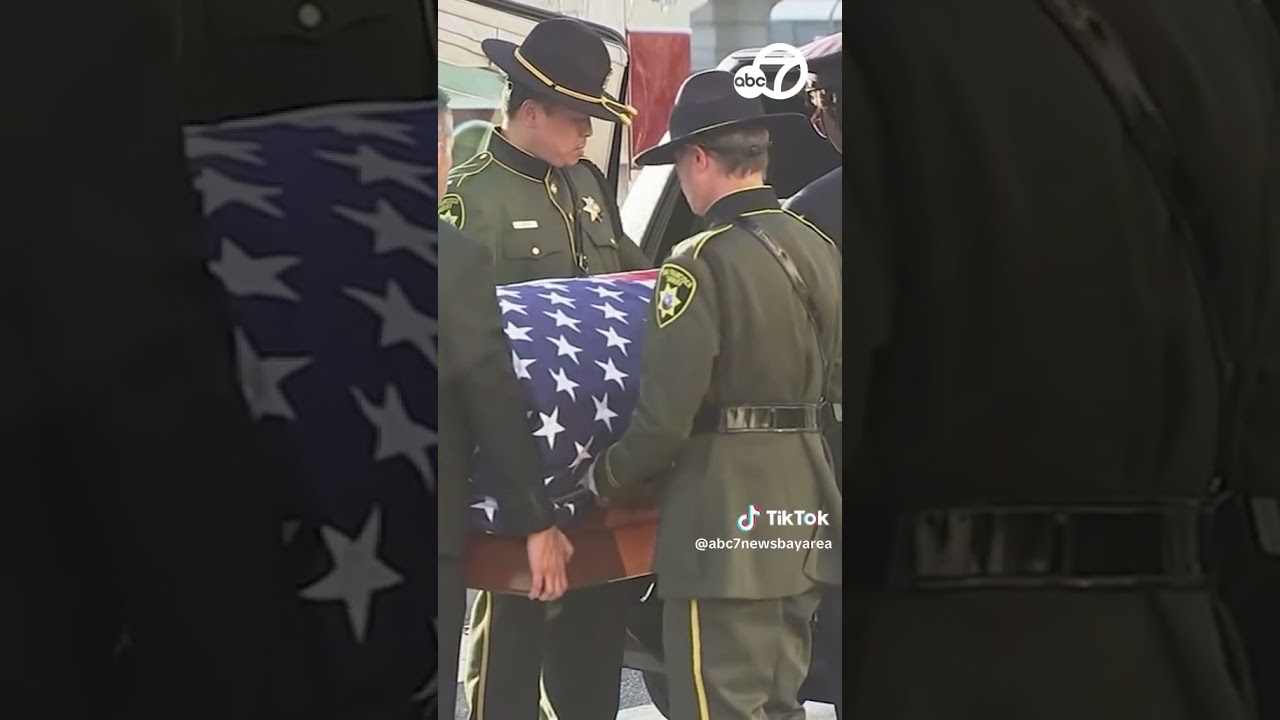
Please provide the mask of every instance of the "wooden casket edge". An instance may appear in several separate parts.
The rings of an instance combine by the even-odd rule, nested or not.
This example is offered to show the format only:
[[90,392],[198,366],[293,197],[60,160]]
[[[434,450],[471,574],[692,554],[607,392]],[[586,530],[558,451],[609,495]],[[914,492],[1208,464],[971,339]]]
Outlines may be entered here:
[[[658,522],[657,511],[653,508],[598,508],[592,510],[580,523],[567,530],[566,534],[575,547],[568,569],[570,590],[639,578],[651,574]],[[531,585],[524,539],[487,534],[475,534],[470,537],[464,555],[464,569],[467,588],[506,594],[527,594]]]

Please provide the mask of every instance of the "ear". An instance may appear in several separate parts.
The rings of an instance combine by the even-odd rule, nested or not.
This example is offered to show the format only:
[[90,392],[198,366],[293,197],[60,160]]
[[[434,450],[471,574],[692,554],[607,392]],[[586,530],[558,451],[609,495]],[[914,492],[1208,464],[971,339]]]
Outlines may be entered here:
[[521,123],[527,125],[535,125],[537,122],[537,117],[538,105],[530,99],[526,99],[519,107],[516,114],[516,119]]
[[705,171],[712,165],[712,158],[706,149],[698,145],[694,145],[692,148],[694,155],[694,166],[700,171]]

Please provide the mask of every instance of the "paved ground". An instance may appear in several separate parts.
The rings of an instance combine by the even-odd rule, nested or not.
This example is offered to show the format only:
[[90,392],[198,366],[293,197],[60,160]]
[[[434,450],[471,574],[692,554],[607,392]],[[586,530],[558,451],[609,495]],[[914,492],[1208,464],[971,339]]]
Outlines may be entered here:
[[[651,703],[639,671],[624,669],[621,680],[620,695],[620,711],[616,720],[665,720]],[[806,705],[807,720],[835,720],[834,709],[829,705],[810,703]],[[466,708],[460,683],[464,674],[466,645],[464,638],[458,674],[459,685],[458,706],[455,710],[455,720],[466,720]],[[474,600],[474,592],[468,591],[468,605]]]

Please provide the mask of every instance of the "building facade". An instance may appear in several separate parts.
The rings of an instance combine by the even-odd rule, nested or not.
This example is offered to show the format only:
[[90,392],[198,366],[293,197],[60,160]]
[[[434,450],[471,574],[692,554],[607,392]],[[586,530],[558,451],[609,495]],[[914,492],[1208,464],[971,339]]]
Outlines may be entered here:
[[641,30],[682,29],[691,32],[691,58],[693,70],[711,68],[733,51],[746,47],[759,47],[776,41],[799,45],[841,29],[842,0],[524,0],[528,4],[587,19],[622,30],[627,29]]

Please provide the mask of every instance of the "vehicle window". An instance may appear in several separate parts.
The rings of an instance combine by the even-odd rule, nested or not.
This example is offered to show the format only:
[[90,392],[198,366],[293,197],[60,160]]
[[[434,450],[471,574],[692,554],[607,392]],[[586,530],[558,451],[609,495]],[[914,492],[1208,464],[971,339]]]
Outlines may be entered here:
[[439,83],[449,94],[454,123],[454,164],[460,164],[487,148],[489,133],[496,123],[501,123],[501,96],[505,82],[499,73],[487,68],[472,68],[453,66],[442,61],[438,63]]
[[629,192],[621,208],[621,217],[624,229],[629,238],[644,248],[647,233],[653,227],[665,222],[665,218],[657,217],[664,205],[664,197],[675,184],[672,166],[654,166],[641,168],[632,181]]
[[[505,80],[481,50],[481,40],[488,38],[499,38],[519,43],[537,23],[535,19],[523,17],[470,0],[440,0],[438,12],[438,64],[439,83],[453,98],[455,129],[455,162],[460,163],[484,148],[484,130],[502,122],[501,106]],[[598,120],[593,123],[594,133],[586,148],[586,156],[607,172],[613,159],[615,139],[621,141],[619,158],[628,158],[627,133],[620,132],[620,126]],[[622,93],[627,56],[625,48],[615,42],[606,40],[606,44],[614,61],[614,71],[609,79],[607,90],[616,98]]]
[[[780,198],[785,199],[796,193],[810,182],[829,172],[841,164],[841,158],[828,141],[820,136],[805,123],[800,122],[795,130],[774,138],[767,181],[776,189]],[[767,113],[791,112],[809,115],[803,98],[798,97],[783,101],[764,100]]]
[[648,257],[656,261],[665,259],[674,245],[695,233],[700,226],[700,221],[692,212],[681,191],[672,166],[643,167],[633,182],[631,191],[622,207],[623,223],[629,237],[639,244]]

